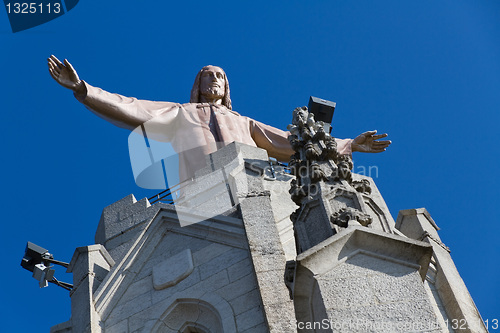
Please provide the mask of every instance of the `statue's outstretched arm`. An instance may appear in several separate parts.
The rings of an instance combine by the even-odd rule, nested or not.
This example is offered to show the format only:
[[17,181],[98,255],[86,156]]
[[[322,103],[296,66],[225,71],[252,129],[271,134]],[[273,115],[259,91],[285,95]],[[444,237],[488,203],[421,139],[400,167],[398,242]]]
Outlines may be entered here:
[[178,112],[180,105],[175,103],[140,100],[132,97],[128,97],[117,94],[113,94],[91,85],[80,79],[76,71],[66,58],[63,63],[52,54],[48,59],[49,72],[53,79],[62,86],[73,91],[76,98],[95,114],[117,126],[131,130],[147,122],[152,127],[158,123],[163,126],[162,129],[164,133],[170,131]]

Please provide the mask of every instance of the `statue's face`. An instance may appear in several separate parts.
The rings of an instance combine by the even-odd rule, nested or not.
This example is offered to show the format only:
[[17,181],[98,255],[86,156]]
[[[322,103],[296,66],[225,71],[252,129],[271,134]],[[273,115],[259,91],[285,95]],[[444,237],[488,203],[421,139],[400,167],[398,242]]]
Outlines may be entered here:
[[214,66],[207,66],[207,68],[202,72],[200,80],[200,94],[206,97],[211,98],[222,98],[225,93],[225,75],[222,69],[218,67]]
[[297,110],[294,114],[294,118],[296,118],[293,120],[295,124],[301,126],[301,125],[305,125],[307,122],[307,116],[308,114],[306,110],[300,109],[301,110]]

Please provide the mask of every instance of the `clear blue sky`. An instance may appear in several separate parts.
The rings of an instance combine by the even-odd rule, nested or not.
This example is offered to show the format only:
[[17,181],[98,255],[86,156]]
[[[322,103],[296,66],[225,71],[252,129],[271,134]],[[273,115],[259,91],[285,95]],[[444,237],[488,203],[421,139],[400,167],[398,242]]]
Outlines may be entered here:
[[[117,1],[82,0],[73,10],[53,21],[23,32],[12,34],[5,10],[0,10],[2,121],[2,217],[3,273],[0,278],[3,289],[0,305],[4,332],[48,332],[49,327],[70,319],[70,300],[67,292],[55,286],[39,289],[35,280],[19,264],[28,240],[45,247],[60,260],[70,261],[75,247],[93,244],[95,231],[103,208],[133,192],[138,199],[155,193],[135,186],[131,170],[127,144],[128,132],[99,119],[76,101],[70,92],[57,85],[47,73],[46,59],[50,54],[69,59],[83,79],[106,90],[144,99],[187,102],[194,77],[202,66],[211,64],[223,67],[229,78],[234,110],[283,130],[290,122],[293,108],[307,104],[310,94],[335,101],[334,135],[343,139],[373,129],[388,133],[393,144],[387,152],[377,155],[355,154],[355,171],[362,167],[377,166],[377,183],[395,219],[400,209],[426,207],[440,228],[440,233],[484,319],[500,319],[499,236],[500,178],[498,170],[500,151],[498,128],[500,123],[500,2],[452,0],[390,1]],[[72,276],[59,269],[55,277],[71,283]]]

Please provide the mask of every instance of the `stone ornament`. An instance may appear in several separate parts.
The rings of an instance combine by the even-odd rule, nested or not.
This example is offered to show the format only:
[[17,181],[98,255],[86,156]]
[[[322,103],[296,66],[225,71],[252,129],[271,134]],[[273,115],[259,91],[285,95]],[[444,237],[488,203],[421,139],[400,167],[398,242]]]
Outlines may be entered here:
[[352,225],[367,226],[372,222],[372,218],[367,212],[361,193],[366,195],[371,193],[369,181],[365,179],[360,181],[353,182],[351,170],[353,166],[351,154],[338,154],[335,138],[324,130],[325,124],[321,121],[315,121],[314,114],[310,113],[306,106],[294,109],[292,123],[288,127],[290,134],[288,138],[295,153],[291,158],[289,165],[291,172],[296,178],[291,183],[290,193],[292,200],[300,207],[291,215],[291,219],[294,223],[298,254],[342,230]]

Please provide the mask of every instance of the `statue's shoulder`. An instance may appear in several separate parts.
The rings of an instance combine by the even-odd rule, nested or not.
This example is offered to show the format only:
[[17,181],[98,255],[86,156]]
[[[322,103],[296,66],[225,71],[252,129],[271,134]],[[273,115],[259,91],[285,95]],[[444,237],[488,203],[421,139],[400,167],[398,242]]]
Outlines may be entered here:
[[179,105],[185,109],[196,109],[202,107],[203,107],[203,103],[184,103]]

